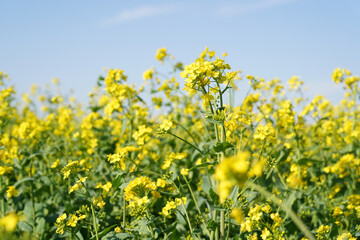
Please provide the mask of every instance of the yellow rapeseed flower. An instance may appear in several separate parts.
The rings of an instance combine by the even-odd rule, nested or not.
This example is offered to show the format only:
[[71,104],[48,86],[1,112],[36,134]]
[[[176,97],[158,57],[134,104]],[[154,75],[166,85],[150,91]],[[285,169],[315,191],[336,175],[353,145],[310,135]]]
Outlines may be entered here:
[[6,190],[6,194],[8,198],[12,198],[14,196],[16,197],[18,194],[19,193],[17,189],[13,186],[9,186],[7,192]]
[[165,48],[162,48],[158,49],[156,54],[155,57],[156,59],[162,63],[163,63],[166,56],[168,56],[167,51],[167,49]]
[[16,213],[12,212],[1,218],[0,219],[0,226],[3,226],[7,232],[13,232],[16,228],[17,224],[20,219],[20,218]]
[[189,174],[189,169],[185,168],[182,168],[180,172],[181,175],[186,176]]

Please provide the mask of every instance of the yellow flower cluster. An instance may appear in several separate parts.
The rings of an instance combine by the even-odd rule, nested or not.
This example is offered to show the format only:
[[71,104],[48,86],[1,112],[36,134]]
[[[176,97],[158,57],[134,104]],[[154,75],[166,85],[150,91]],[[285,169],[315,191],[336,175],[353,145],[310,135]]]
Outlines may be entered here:
[[17,189],[13,186],[8,186],[8,188],[6,192],[6,194],[9,199],[15,196],[16,197],[19,193]]
[[14,168],[10,166],[6,166],[7,165],[3,166],[0,166],[0,176],[7,175],[13,172]]
[[68,179],[71,174],[75,174],[82,171],[89,171],[89,170],[85,165],[85,160],[77,161],[71,161],[66,165],[62,168],[61,172],[63,175],[63,179]]
[[340,235],[335,239],[338,240],[357,240],[357,238],[351,235],[353,234],[350,233],[344,233]]
[[320,225],[316,231],[316,236],[318,240],[325,240],[326,238],[326,234],[329,233],[330,229],[331,231],[331,226],[327,225]]
[[146,126],[146,125],[143,125],[139,126],[138,130],[133,133],[133,137],[136,141],[139,146],[146,144],[144,143],[150,140],[150,135],[152,132],[153,131],[152,128]]
[[290,173],[288,177],[286,179],[287,182],[289,187],[294,188],[300,187],[304,186],[303,178],[306,178],[307,176],[307,166],[300,166],[296,164],[292,164],[290,167]]
[[151,80],[153,78],[154,72],[154,68],[150,68],[152,69],[146,70],[143,74],[143,79],[146,80]]
[[110,154],[106,157],[108,157],[108,161],[112,164],[115,164],[117,167],[123,169],[121,170],[125,170],[126,166],[125,160],[127,159],[129,153],[139,151],[140,149],[136,147],[132,146],[125,146],[127,147],[117,149],[117,153],[113,154]]
[[185,79],[185,87],[189,94],[192,94],[193,90],[204,91],[205,86],[209,84],[211,78],[216,78],[219,83],[230,82],[236,77],[237,72],[234,72],[223,75],[224,70],[228,70],[231,69],[229,64],[226,64],[224,60],[218,58],[214,61],[207,61],[201,59],[189,65],[186,65],[184,71],[180,73],[180,76]]
[[78,221],[80,221],[86,218],[86,215],[81,215],[77,216],[76,214],[70,214],[70,219],[67,221],[66,226],[76,227]]
[[340,158],[339,161],[334,164],[330,166],[325,167],[324,170],[325,173],[333,173],[337,174],[340,178],[343,178],[349,175],[351,170],[355,170],[358,173],[360,173],[360,159],[356,159],[354,155],[352,154],[346,154]]
[[300,86],[304,84],[304,83],[301,79],[300,81],[300,77],[298,76],[295,76],[291,77],[288,81],[289,86],[290,86],[289,90],[295,90],[299,89]]
[[10,213],[0,218],[0,226],[4,227],[7,232],[11,232],[15,231],[16,228],[19,221],[20,219],[21,221],[21,216],[19,216],[15,213],[14,212],[10,212]]
[[183,198],[175,198],[175,200],[173,201],[169,201],[167,202],[165,207],[162,208],[162,210],[161,214],[165,217],[171,217],[171,214],[174,213],[174,210],[183,203],[184,207],[187,201],[186,197],[181,197]]
[[159,126],[159,134],[163,133],[168,132],[173,125],[173,122],[169,119],[164,119],[160,125]]
[[269,142],[274,142],[276,139],[276,131],[270,123],[266,124],[268,125],[259,125],[256,129],[256,133],[255,131],[254,138],[255,140],[259,140],[263,141],[265,140]]
[[66,220],[68,216],[66,213],[64,213],[57,218],[55,224],[57,228],[56,231],[56,233],[60,234],[64,234],[64,231],[66,227],[69,227],[74,228],[77,226],[78,222],[87,218],[87,214],[89,211],[89,207],[85,206],[87,205],[82,205],[79,210],[77,210],[74,214],[70,214],[69,217],[71,218],[66,221]]
[[67,215],[68,214],[64,213],[58,217],[56,221],[56,224],[57,228],[56,233],[62,234],[64,233],[64,229],[66,225],[65,223],[66,217],[67,219]]
[[337,84],[340,82],[344,82],[347,88],[350,89],[354,89],[356,90],[358,82],[360,81],[359,76],[352,76],[351,72],[349,70],[345,69],[336,68],[332,74],[333,81]]
[[156,183],[152,181],[149,177],[145,177],[141,176],[143,177],[138,177],[130,182],[126,188],[124,190],[125,195],[125,199],[129,202],[129,207],[130,207],[132,211],[131,212],[132,215],[141,215],[147,208],[146,204],[147,205],[150,201],[148,197],[149,193],[156,190]]
[[233,156],[225,158],[216,168],[215,171],[214,178],[219,181],[218,190],[221,201],[224,201],[229,195],[233,187],[237,186],[243,186],[248,179],[254,176],[262,176],[263,168],[266,162],[262,160],[255,162],[250,167],[250,156],[251,156],[249,152],[240,152]]
[[161,168],[164,170],[168,169],[172,164],[175,160],[181,160],[187,157],[187,153],[173,153],[173,152],[169,154],[166,158],[164,162],[164,163]]
[[83,188],[83,185],[87,178],[88,177],[81,177],[74,185],[70,187],[69,192],[69,194],[79,189]]
[[162,63],[164,62],[164,60],[168,55],[166,48],[161,48],[157,50],[157,54],[156,52],[155,58]]
[[[280,228],[284,220],[280,217],[279,213],[271,213],[271,206],[267,204],[263,204],[261,205],[255,204],[255,206],[251,207],[248,213],[248,216],[244,219],[240,225],[241,227],[241,231],[250,233],[257,229],[262,230],[260,235],[261,239],[277,239],[282,240],[286,239],[282,236],[286,233],[280,230]],[[272,221],[271,225],[266,224],[265,225],[263,221],[265,217],[264,214],[268,215]],[[257,239],[257,233],[252,233],[254,234],[250,235]]]
[[97,183],[95,187],[97,189],[102,189],[103,191],[102,195],[105,197],[112,187],[112,183],[111,182],[107,182],[104,186],[102,183]]
[[102,196],[98,196],[100,197],[93,197],[93,203],[94,205],[99,207],[101,209],[105,206],[105,202],[103,200]]

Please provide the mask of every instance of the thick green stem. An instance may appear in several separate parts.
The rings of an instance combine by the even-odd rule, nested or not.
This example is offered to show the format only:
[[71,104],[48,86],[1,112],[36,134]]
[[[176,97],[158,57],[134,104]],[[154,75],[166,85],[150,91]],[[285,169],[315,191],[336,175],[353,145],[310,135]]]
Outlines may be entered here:
[[[4,198],[1,198],[2,215],[2,217],[5,216],[6,211],[5,206],[5,202]],[[3,180],[1,177],[0,182],[0,191],[4,190],[2,189],[3,187]]]
[[220,238],[223,239],[224,239],[225,235],[225,211],[221,211],[220,214]]
[[[225,237],[225,213],[226,212],[222,211],[220,213],[220,239],[224,239]],[[226,127],[222,126],[222,130],[221,139],[222,142],[226,141],[226,133],[225,128]],[[218,162],[222,162],[224,157],[224,153],[223,152],[217,157],[220,157],[220,161]],[[221,104],[222,106],[222,96],[220,93]],[[221,93],[221,88],[220,91]],[[219,87],[220,89],[220,86]]]
[[91,204],[91,208],[93,221],[93,224],[95,232],[96,240],[99,240],[97,226],[95,214],[92,202]]
[[122,225],[125,230],[126,224],[126,202],[125,195],[124,193],[123,200],[123,221]]

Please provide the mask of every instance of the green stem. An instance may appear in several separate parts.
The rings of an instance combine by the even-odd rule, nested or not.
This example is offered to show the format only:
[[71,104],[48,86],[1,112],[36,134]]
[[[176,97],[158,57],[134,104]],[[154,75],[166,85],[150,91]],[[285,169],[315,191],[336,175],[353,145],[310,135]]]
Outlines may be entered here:
[[182,200],[181,198],[182,205],[185,213],[186,219],[188,223],[189,227],[191,233],[193,233],[193,231],[190,221],[188,214],[183,201]]
[[[33,225],[33,234],[37,235],[36,234],[36,212],[35,207],[34,192],[34,188],[32,182],[30,182],[30,194],[32,205],[32,212],[34,224]],[[30,177],[32,177],[32,172],[33,164],[31,161],[30,168]]]
[[95,232],[96,240],[99,240],[97,227],[95,214],[93,205],[91,202],[91,207],[93,222],[93,224]]
[[[5,211],[6,213],[5,206],[5,202],[4,198],[1,198],[2,213],[2,217],[5,216]],[[3,180],[1,177],[0,182],[0,191],[4,190],[2,189],[3,187]]]
[[220,214],[220,238],[223,239],[224,239],[225,235],[225,211],[221,211]]
[[197,201],[190,185],[188,181],[184,175],[183,177],[186,182],[189,189],[190,193],[192,197],[198,212],[202,219],[202,221],[204,225],[206,231],[209,237],[211,235],[207,228],[206,227],[206,223],[199,207]]
[[133,125],[133,116],[132,111],[133,113],[132,108],[132,101],[130,95],[128,99],[129,103],[129,111],[128,111],[130,115],[130,126],[128,140],[130,143],[132,139]]
[[[93,223],[94,228],[95,232],[96,240],[99,240],[97,226],[95,214],[92,200],[91,196],[88,190],[83,182],[81,182],[81,183],[84,188],[89,199],[92,213]],[[78,178],[80,179],[79,176]]]
[[[220,107],[222,110],[224,106],[223,105],[223,98],[221,88],[219,83],[218,82],[217,80],[216,83],[219,89],[220,106]],[[225,127],[226,126],[222,125],[222,137],[221,141],[224,142],[226,141],[226,132]]]
[[191,146],[199,152],[205,157],[207,158],[207,155],[197,147],[187,141],[180,137],[174,134],[169,131],[167,133],[175,137]]
[[[154,233],[151,226],[147,225],[148,228],[151,234],[152,238],[154,237]],[[150,216],[147,208],[146,210],[145,213],[146,211],[146,216],[150,222]]]
[[[225,211],[221,211],[220,214],[220,239],[224,239],[225,235]],[[222,127],[221,142],[225,142],[226,140],[226,133],[224,125]],[[222,152],[219,156],[218,154],[219,161],[220,159],[219,163],[223,161],[224,156],[224,152]],[[222,97],[221,90],[219,84],[218,85],[220,90],[220,94],[221,106],[221,108],[223,104],[222,101]]]
[[[219,142],[219,134],[217,126],[218,125],[214,123],[214,125],[216,136],[216,141]],[[212,115],[213,114],[215,113],[211,102],[209,99],[209,104]],[[203,94],[206,94],[207,93],[205,88],[203,86],[202,89]]]
[[229,239],[230,232],[230,228],[231,220],[230,212],[228,212],[228,227],[227,231],[226,240]]
[[123,202],[123,224],[122,224],[124,229],[125,229],[126,223],[126,202],[125,195],[124,193]]
[[187,132],[189,136],[190,136],[196,145],[198,146],[198,143],[197,142],[191,133],[181,124],[177,122],[176,124],[178,125],[186,131],[184,132]]

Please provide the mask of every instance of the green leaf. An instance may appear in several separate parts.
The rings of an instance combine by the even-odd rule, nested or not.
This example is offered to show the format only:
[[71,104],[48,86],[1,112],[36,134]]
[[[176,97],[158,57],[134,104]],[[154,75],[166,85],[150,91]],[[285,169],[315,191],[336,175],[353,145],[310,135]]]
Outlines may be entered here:
[[215,120],[211,118],[205,118],[205,120],[211,123],[214,123],[218,125],[223,126],[223,122]]
[[117,190],[117,188],[121,185],[121,181],[124,174],[122,173],[123,174],[119,174],[113,181],[112,186],[113,184],[113,189],[116,190]]
[[231,144],[227,142],[217,142],[215,146],[213,146],[213,150],[218,153],[220,152],[224,152],[225,150],[229,148],[233,148],[234,146]]
[[76,236],[78,240],[84,240],[84,239],[80,231],[76,233]]
[[249,203],[253,201],[258,197],[260,196],[260,193],[259,193],[255,191],[246,191],[244,194],[246,198],[247,202],[249,202]]
[[96,112],[100,110],[102,107],[100,106],[90,106],[89,108],[92,112]]
[[19,169],[23,169],[22,168],[20,164],[18,159],[14,158],[13,161],[14,166]]
[[101,86],[101,82],[104,81],[104,77],[103,76],[99,76],[97,81],[97,85],[100,86]]
[[29,223],[25,221],[22,221],[18,223],[18,226],[19,230],[26,232],[32,232],[33,230],[33,226]]
[[[100,232],[98,233],[98,237],[101,238],[104,236],[111,230],[118,225],[116,224],[115,224],[111,226],[106,228]],[[95,235],[91,238],[89,239],[91,240],[96,239],[96,235]]]
[[130,182],[125,182],[127,183],[123,183],[118,187],[122,190],[125,189]]
[[22,183],[29,181],[33,181],[36,179],[31,177],[26,177],[24,178],[23,178],[14,184],[14,187],[16,187]]
[[26,202],[23,212],[23,216],[24,216],[27,222],[29,222],[31,219],[32,221],[34,216],[33,215],[32,202],[28,201],[29,202]]
[[212,189],[214,188],[210,188],[209,193],[211,198],[212,198],[216,205],[219,201],[219,197],[217,193]]
[[212,115],[212,113],[213,112],[209,111],[200,110],[201,113],[207,116],[210,115]]
[[162,232],[159,228],[154,228],[153,230],[154,234],[154,238],[157,239]]
[[44,233],[46,224],[45,218],[39,218],[38,222],[37,220],[36,233],[40,234],[40,235]]
[[215,205],[217,206],[211,206],[211,209],[220,211],[224,211],[228,210],[219,205]]
[[215,165],[217,163],[215,162],[205,162],[194,166],[189,169],[189,170],[193,170],[194,169],[203,167],[211,165]]
[[296,161],[299,165],[304,165],[310,162],[315,163],[321,163],[322,161],[317,159],[307,158],[301,158]]
[[131,234],[127,233],[118,233],[113,232],[109,233],[102,238],[100,239],[105,240],[118,240],[129,239],[133,239],[133,236]]
[[139,230],[139,234],[140,233],[144,235],[148,234],[149,232],[148,227],[151,222],[147,220],[137,220],[134,222],[135,226],[138,226],[139,228],[138,232]]
[[202,181],[203,179],[202,184],[202,189],[206,194],[210,195],[209,192],[211,187],[211,183],[209,177],[210,176],[203,176]]
[[44,216],[44,212],[47,206],[45,203],[35,203],[35,213],[37,218],[43,217]]
[[216,229],[219,225],[218,223],[217,223],[212,219],[211,218],[207,224],[206,228],[210,230],[215,231]]

